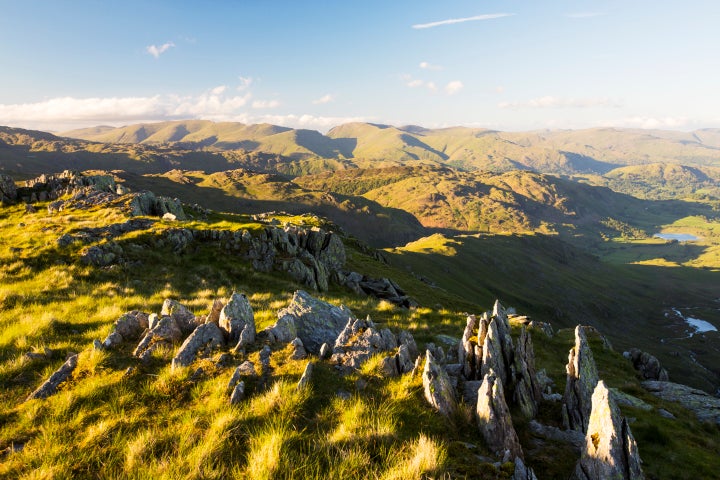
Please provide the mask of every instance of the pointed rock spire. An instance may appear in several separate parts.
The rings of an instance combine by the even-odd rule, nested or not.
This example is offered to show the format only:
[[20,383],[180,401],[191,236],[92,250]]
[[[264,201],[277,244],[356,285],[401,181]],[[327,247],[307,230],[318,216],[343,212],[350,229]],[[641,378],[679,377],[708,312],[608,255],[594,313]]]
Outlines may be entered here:
[[512,419],[505,398],[502,383],[492,372],[485,375],[478,391],[478,398],[476,410],[477,419],[480,431],[487,443],[489,448],[499,457],[505,457],[508,451],[510,458],[524,458],[522,448],[512,423]]
[[513,400],[515,404],[519,406],[527,418],[532,418],[536,416],[538,412],[538,402],[542,397],[542,390],[536,377],[534,350],[531,337],[525,326],[522,326],[520,335],[517,342],[517,346],[515,351],[514,364],[515,377],[514,381]]
[[583,328],[579,324],[575,330],[575,346],[570,350],[566,367],[567,375],[566,389],[563,398],[563,423],[566,428],[586,432],[592,407],[592,395],[598,380],[597,368]]
[[426,359],[422,377],[425,397],[430,404],[443,415],[449,416],[456,410],[456,400],[453,387],[445,369],[435,362],[435,360],[431,352],[427,349],[426,354]]
[[576,466],[574,477],[579,480],[612,479],[635,480],[644,479],[637,445],[626,420],[621,414],[609,390],[601,379],[594,390],[592,397],[592,412],[590,416],[586,438],[586,444],[582,452],[581,458]]

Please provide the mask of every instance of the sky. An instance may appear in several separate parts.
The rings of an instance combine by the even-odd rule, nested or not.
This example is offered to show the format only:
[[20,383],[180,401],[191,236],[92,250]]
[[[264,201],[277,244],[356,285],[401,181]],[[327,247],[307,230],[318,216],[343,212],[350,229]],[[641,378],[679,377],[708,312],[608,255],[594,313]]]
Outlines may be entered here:
[[0,0],[0,125],[55,131],[84,127],[186,119],[274,124],[325,131],[341,123],[356,121],[435,128],[459,125],[512,131],[563,128],[575,129],[603,126],[687,130],[720,126],[720,2],[714,0],[511,1],[507,0],[444,1],[366,0],[361,1],[159,0]]

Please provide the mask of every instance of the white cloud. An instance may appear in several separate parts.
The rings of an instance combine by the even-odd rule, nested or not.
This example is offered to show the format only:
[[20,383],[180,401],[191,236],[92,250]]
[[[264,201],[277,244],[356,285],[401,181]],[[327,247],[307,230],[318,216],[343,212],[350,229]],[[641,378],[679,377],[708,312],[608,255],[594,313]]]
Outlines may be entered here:
[[317,99],[312,101],[313,104],[325,104],[333,102],[335,99],[335,95],[331,94],[327,94]]
[[503,13],[499,13],[497,14],[487,14],[461,18],[450,19],[439,21],[422,24],[418,24],[412,25],[412,29],[425,29],[439,26],[446,25],[475,21],[488,20],[492,19],[505,17],[514,15],[515,14]]
[[242,91],[247,89],[251,85],[253,81],[253,77],[245,77],[239,76],[241,77],[238,77],[240,83],[239,84],[237,88],[238,91]]
[[634,116],[603,123],[603,126],[620,127],[651,129],[679,129],[689,127],[693,127],[694,122],[690,121],[687,117],[661,117],[639,116]]
[[419,79],[415,79],[408,75],[402,77],[405,82],[405,85],[411,88],[419,88],[424,87],[433,92],[437,90],[437,87],[435,83],[431,81],[427,81]]
[[277,100],[257,100],[252,103],[252,108],[257,109],[269,109],[278,107],[281,103]]
[[567,98],[551,96],[545,96],[521,102],[502,102],[498,104],[498,108],[509,109],[532,108],[583,108],[606,107],[612,107],[617,108],[621,106],[618,101],[608,98],[603,97],[597,98]]
[[442,70],[443,68],[442,66],[438,65],[431,64],[425,61],[421,62],[420,62],[419,66],[421,69],[432,70]]
[[209,92],[214,95],[220,95],[224,93],[226,91],[227,87],[223,85],[214,88]]
[[462,82],[458,80],[456,80],[448,83],[445,87],[445,92],[449,95],[453,95],[457,93],[461,90],[462,90],[464,86]]
[[160,46],[152,45],[146,47],[146,51],[155,58],[158,59],[161,54],[162,54],[172,47],[175,47],[175,44],[172,42],[167,42]]

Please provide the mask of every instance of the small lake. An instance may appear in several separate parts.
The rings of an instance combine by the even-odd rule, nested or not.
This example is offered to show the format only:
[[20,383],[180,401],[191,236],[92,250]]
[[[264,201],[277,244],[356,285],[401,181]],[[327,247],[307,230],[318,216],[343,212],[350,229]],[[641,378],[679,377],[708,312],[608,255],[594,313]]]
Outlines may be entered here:
[[680,242],[689,241],[695,241],[700,240],[700,238],[691,234],[679,233],[656,233],[652,236],[659,238],[667,240],[675,240]]
[[718,329],[712,324],[704,320],[691,317],[687,317],[683,316],[681,312],[676,309],[672,310],[679,316],[691,327],[695,330],[695,331],[689,335],[691,336],[698,333],[703,333],[707,332],[718,331]]

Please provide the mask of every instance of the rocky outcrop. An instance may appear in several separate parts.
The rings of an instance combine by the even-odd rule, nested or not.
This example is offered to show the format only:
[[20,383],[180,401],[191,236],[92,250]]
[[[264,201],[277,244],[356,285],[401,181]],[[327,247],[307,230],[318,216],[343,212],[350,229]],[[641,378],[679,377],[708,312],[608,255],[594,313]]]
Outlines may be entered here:
[[476,410],[476,416],[479,428],[489,448],[496,455],[502,458],[509,452],[511,458],[524,458],[522,449],[516,432],[512,423],[512,419],[506,402],[502,383],[497,376],[490,373],[485,376],[479,389]]
[[233,405],[240,403],[245,397],[245,385],[244,381],[239,381],[234,387],[230,397],[230,404]]
[[165,299],[163,303],[160,315],[163,316],[168,316],[174,319],[184,336],[187,335],[194,331],[198,324],[194,315],[187,307],[175,300],[169,299]]
[[53,373],[44,383],[28,396],[26,400],[39,399],[45,398],[56,393],[58,386],[65,381],[70,376],[77,366],[78,361],[78,357],[76,354],[69,357],[64,364]]
[[556,442],[565,443],[571,445],[578,454],[581,452],[585,444],[585,435],[581,432],[574,430],[563,430],[553,426],[548,425],[544,425],[534,420],[531,420],[528,425],[532,434],[538,437]]
[[254,318],[254,314],[247,298],[244,294],[233,292],[230,299],[221,311],[218,322],[219,326],[224,332],[229,343],[234,344],[241,348],[254,342],[256,332]]
[[536,416],[538,412],[538,403],[542,398],[542,389],[539,383],[536,375],[534,350],[531,336],[527,329],[523,325],[518,339],[514,358],[513,401],[520,409],[527,418],[532,418]]
[[150,329],[145,334],[138,344],[133,353],[134,356],[144,360],[149,359],[153,351],[162,346],[166,347],[170,347],[175,343],[180,341],[183,337],[182,331],[173,318],[168,316],[163,316],[153,323],[152,318],[149,319]]
[[294,360],[301,360],[307,358],[308,354],[301,340],[296,336],[290,343],[293,348],[293,351],[290,358]]
[[375,278],[355,272],[341,272],[338,276],[338,280],[340,284],[345,286],[357,294],[362,295],[369,295],[379,299],[382,299],[394,304],[405,308],[409,308],[418,306],[417,302],[406,294],[406,293],[397,283],[390,279],[386,278]]
[[574,473],[574,477],[579,480],[614,479],[623,479],[632,480],[644,478],[637,446],[626,419],[621,416],[620,412],[604,382],[599,380],[592,396],[592,411],[589,420],[586,438],[586,443]]
[[482,351],[482,355],[481,374],[483,378],[492,372],[497,376],[504,385],[508,385],[508,368],[505,362],[505,356],[503,352],[503,345],[504,343],[503,334],[497,318],[492,318],[489,323],[487,334],[484,341]]
[[187,217],[182,207],[180,200],[161,196],[156,196],[153,192],[147,191],[135,193],[130,194],[130,198],[128,205],[130,215],[135,216],[153,216],[162,217],[169,212],[172,215],[178,220],[186,220]]
[[349,373],[360,368],[362,364],[375,354],[392,350],[398,347],[396,338],[389,329],[377,330],[369,316],[366,320],[356,319],[349,319],[343,330],[339,334],[334,344],[333,351],[330,361],[345,373]]
[[255,370],[254,364],[250,361],[245,361],[236,368],[227,386],[227,392],[232,392],[236,385],[240,382],[242,378],[253,378],[257,377],[257,373]]
[[453,387],[446,372],[440,365],[436,363],[432,353],[428,350],[426,353],[425,364],[422,376],[425,399],[442,415],[449,416],[455,412],[457,405]]
[[575,346],[570,350],[566,367],[567,377],[566,389],[563,398],[562,414],[565,428],[586,432],[592,407],[592,396],[598,381],[597,367],[586,337],[585,331],[582,326],[578,325],[575,330]]
[[149,327],[148,314],[143,312],[135,311],[124,313],[115,323],[111,332],[102,343],[102,347],[110,349],[126,341],[131,341],[138,340],[144,331]]
[[198,355],[208,356],[215,350],[224,346],[224,338],[223,333],[215,323],[207,323],[197,327],[185,340],[179,349],[172,361],[172,368],[184,367],[190,365]]
[[461,340],[458,344],[458,360],[463,366],[463,374],[466,379],[471,380],[475,380],[481,377],[482,355],[482,345],[484,344],[487,333],[488,323],[487,315],[483,314],[479,320],[474,314],[467,317],[466,326]]
[[658,359],[654,356],[646,352],[640,350],[636,348],[633,348],[626,352],[623,352],[623,356],[631,361],[634,367],[641,375],[643,379],[648,380],[669,381],[669,376],[667,370],[662,367]]
[[297,329],[294,321],[294,317],[290,315],[284,315],[273,325],[260,332],[271,343],[288,343],[297,337]]
[[642,386],[652,394],[664,400],[678,403],[695,414],[700,421],[712,422],[720,426],[720,398],[711,395],[701,390],[684,385],[671,382],[659,381],[643,381]]
[[[307,351],[314,354],[318,354],[322,343],[334,344],[338,336],[347,324],[349,319],[354,318],[352,312],[344,306],[338,307],[314,298],[305,291],[297,290],[294,295],[292,300],[288,306],[278,312],[278,318],[282,319],[287,316],[291,318],[296,330],[296,334],[302,341]],[[290,318],[284,321],[290,322]]]

